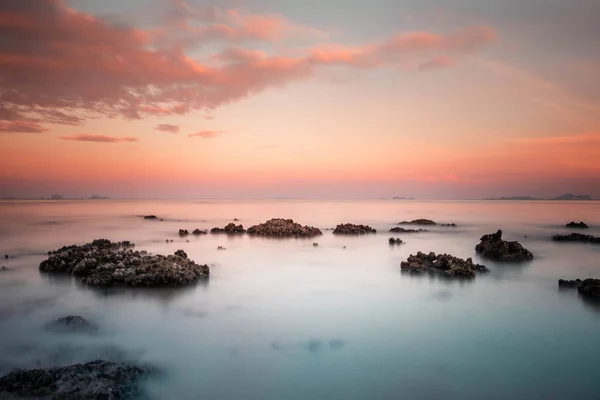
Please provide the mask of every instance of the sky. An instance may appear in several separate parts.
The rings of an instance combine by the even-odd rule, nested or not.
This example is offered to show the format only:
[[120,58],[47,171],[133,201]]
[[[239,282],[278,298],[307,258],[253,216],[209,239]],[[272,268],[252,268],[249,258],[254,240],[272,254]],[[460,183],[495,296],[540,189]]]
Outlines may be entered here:
[[87,197],[94,194],[118,198],[251,198],[274,197],[317,198],[377,198],[399,196],[432,199],[461,199],[522,195],[550,197],[566,193],[600,195],[600,3],[596,0],[223,0],[28,0],[0,1],[0,196],[37,197],[56,193],[71,197]]

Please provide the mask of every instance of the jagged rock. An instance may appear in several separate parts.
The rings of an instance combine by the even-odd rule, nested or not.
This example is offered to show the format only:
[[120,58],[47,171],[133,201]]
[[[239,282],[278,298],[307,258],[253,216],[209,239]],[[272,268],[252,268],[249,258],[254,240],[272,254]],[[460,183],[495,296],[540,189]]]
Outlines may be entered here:
[[275,218],[260,224],[250,227],[246,232],[251,235],[281,237],[311,237],[323,234],[318,228],[307,226],[303,226],[295,222],[291,219]]
[[408,229],[400,227],[395,227],[389,230],[391,231],[388,232],[399,233],[412,233],[427,232],[427,230],[423,229],[416,229],[418,230],[412,229]]
[[396,238],[390,237],[388,241],[390,245],[399,245],[404,243],[401,238]]
[[397,224],[400,225],[437,225],[436,222],[433,221],[428,219],[415,219],[417,220],[407,221],[403,221]]
[[91,322],[80,316],[65,316],[46,324],[45,328],[48,330],[58,332],[66,332],[89,333],[94,333],[98,331],[98,326]]
[[566,280],[560,279],[558,282],[560,287],[577,288],[579,293],[584,296],[596,299],[600,299],[600,279],[595,279],[589,278],[591,279],[580,280],[582,279],[570,280]]
[[199,235],[203,235],[207,234],[207,231],[205,230],[195,229],[192,233],[192,234],[197,236]]
[[88,399],[115,399],[136,398],[141,395],[140,383],[143,379],[158,372],[153,368],[148,366],[138,366],[133,364],[101,360],[97,360],[83,364],[76,364],[64,367],[55,368],[24,370],[16,370],[0,378],[0,398],[5,399],[71,400]]
[[143,217],[145,220],[158,220],[159,218],[155,215],[147,215]]
[[134,245],[129,242],[122,242],[114,243],[104,239],[98,239],[90,243],[80,246],[70,246],[49,252],[49,258],[41,263],[39,267],[41,272],[67,274],[80,278],[80,282],[93,286],[102,286],[175,287],[187,285],[194,283],[201,278],[206,278],[209,274],[209,267],[205,265],[199,265],[188,258],[182,250],[177,251],[175,255],[150,255],[145,252],[135,251],[130,248]]
[[502,231],[498,229],[497,233],[484,235],[480,238],[481,242],[475,247],[476,252],[487,258],[498,261],[509,262],[515,262],[528,261],[534,258],[533,254],[516,241],[506,241],[502,240]]
[[576,242],[600,244],[600,237],[589,235],[577,233],[572,233],[567,235],[556,235],[551,238],[555,241],[564,242]]
[[486,272],[490,271],[485,266],[478,264],[474,264],[471,258],[465,260],[446,254],[441,254],[437,255],[431,251],[428,255],[419,251],[416,255],[410,255],[407,260],[401,263],[401,270],[413,273],[421,273],[425,272],[432,273],[439,273],[448,277],[457,277],[470,278],[475,277],[476,272]]
[[350,223],[338,224],[334,230],[333,229],[333,234],[350,235],[358,235],[372,233],[376,233],[376,230],[369,226],[360,224],[361,225],[352,224]]
[[211,229],[211,234],[242,234],[246,232],[246,231],[243,227],[243,225],[237,225],[233,223],[229,223],[223,228],[221,228],[215,227]]
[[450,223],[446,224],[441,224],[442,227],[456,227],[458,226],[454,223]]
[[576,222],[572,221],[567,224],[566,225],[567,228],[575,228],[584,229],[588,228],[588,225],[583,222]]
[[189,235],[189,234],[188,230],[184,229],[179,229],[179,232],[178,233],[180,237],[184,237]]

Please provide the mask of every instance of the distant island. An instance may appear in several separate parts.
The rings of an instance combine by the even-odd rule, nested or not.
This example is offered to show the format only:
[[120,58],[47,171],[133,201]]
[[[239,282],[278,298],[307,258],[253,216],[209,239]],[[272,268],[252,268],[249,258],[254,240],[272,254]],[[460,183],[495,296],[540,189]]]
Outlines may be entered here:
[[565,194],[560,196],[549,198],[538,198],[527,196],[502,197],[496,198],[486,198],[483,200],[565,200],[569,201],[574,200],[580,201],[587,200],[592,200],[592,197],[589,195],[583,195]]
[[412,197],[403,197],[395,196],[391,199],[396,200],[414,200],[414,198]]
[[105,200],[110,199],[109,197],[101,196],[97,195],[93,195],[88,198],[91,200]]

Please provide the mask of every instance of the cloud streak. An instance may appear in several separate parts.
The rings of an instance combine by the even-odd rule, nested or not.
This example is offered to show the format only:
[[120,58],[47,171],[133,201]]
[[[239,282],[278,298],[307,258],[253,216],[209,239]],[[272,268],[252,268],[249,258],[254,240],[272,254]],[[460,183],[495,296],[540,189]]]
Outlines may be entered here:
[[49,130],[35,122],[29,121],[6,121],[0,120],[0,133],[43,133]]
[[180,131],[180,127],[178,125],[166,124],[160,124],[154,127],[155,130],[171,133],[175,134],[179,132]]
[[62,136],[59,138],[63,140],[78,141],[86,142],[107,143],[130,142],[137,142],[139,139],[132,137],[117,137],[102,135],[78,134],[79,135],[66,136]]
[[223,133],[220,131],[208,130],[204,130],[194,133],[188,134],[188,137],[192,138],[193,137],[199,137],[207,139],[212,138],[214,138],[219,136]]

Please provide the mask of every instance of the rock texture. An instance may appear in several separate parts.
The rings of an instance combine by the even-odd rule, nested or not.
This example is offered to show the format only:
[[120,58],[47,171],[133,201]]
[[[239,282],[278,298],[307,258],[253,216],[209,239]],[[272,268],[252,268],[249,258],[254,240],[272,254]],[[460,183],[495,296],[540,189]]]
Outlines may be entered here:
[[43,272],[68,274],[79,278],[82,283],[94,286],[176,287],[183,286],[194,283],[201,278],[209,277],[209,267],[205,265],[199,265],[189,259],[183,250],[179,250],[173,255],[150,255],[145,252],[136,251],[132,250],[133,244],[129,242],[121,242],[115,243],[105,239],[99,239],[81,246],[73,245],[49,252],[49,258],[40,264],[39,269]]
[[391,231],[388,232],[399,233],[412,233],[427,232],[427,230],[423,229],[416,229],[418,230],[412,229],[408,229],[400,227],[395,227],[389,230]]
[[577,233],[572,233],[565,235],[556,235],[551,238],[555,241],[564,242],[576,242],[589,243],[600,244],[600,237],[589,235]]
[[487,258],[498,261],[507,262],[519,262],[532,260],[534,257],[532,253],[516,241],[506,241],[502,240],[502,231],[498,229],[497,233],[484,235],[480,239],[481,241],[475,248],[478,253]]
[[439,273],[446,277],[467,278],[474,278],[477,272],[486,272],[490,271],[485,266],[478,264],[474,264],[471,258],[465,260],[446,254],[436,254],[432,252],[428,254],[419,252],[415,255],[410,255],[407,260],[401,263],[401,270],[413,273],[421,273],[425,272],[432,273]]
[[588,225],[583,222],[576,222],[572,221],[567,224],[566,225],[567,228],[571,228],[586,229],[588,228]]
[[246,232],[246,231],[243,226],[244,225],[237,225],[233,223],[228,223],[225,227],[221,228],[215,227],[211,229],[211,234],[242,234]]
[[579,293],[584,296],[600,300],[600,279],[591,279],[579,280],[581,279],[573,280],[565,280],[561,279],[558,281],[559,287],[577,288]]
[[156,372],[153,368],[109,361],[98,360],[82,364],[78,364],[57,368],[22,370],[13,371],[0,379],[0,398],[7,399],[69,400],[90,399],[130,399],[139,397],[141,393],[140,384],[142,380]]
[[295,222],[291,219],[286,219],[276,218],[251,227],[247,230],[247,234],[260,236],[283,237],[314,237],[322,234],[322,232],[317,228],[309,226],[303,226]]
[[57,332],[86,333],[96,333],[99,329],[97,325],[91,322],[80,316],[65,316],[58,319],[49,323],[45,325],[46,330]]
[[388,241],[389,244],[392,245],[399,245],[404,243],[401,238],[396,238],[390,237]]
[[376,233],[376,230],[369,226],[360,224],[360,225],[353,224],[349,223],[345,223],[335,226],[337,227],[333,230],[333,234],[348,235],[358,235],[372,233]]
[[428,219],[415,219],[417,220],[407,221],[403,221],[397,224],[400,225],[437,225],[436,222],[433,221]]

